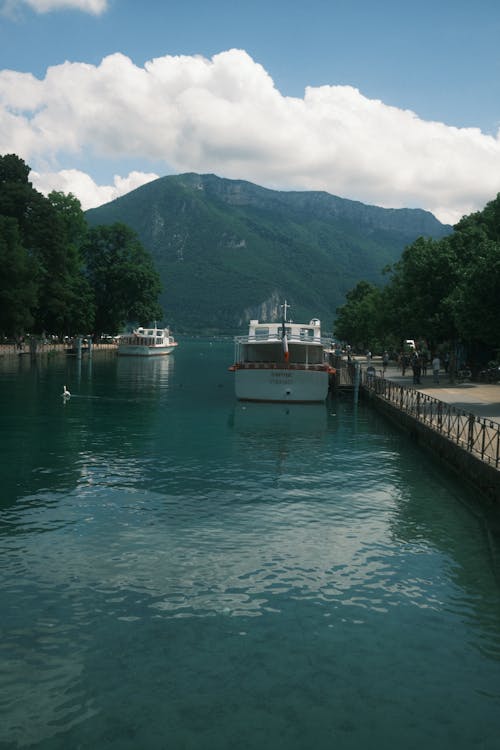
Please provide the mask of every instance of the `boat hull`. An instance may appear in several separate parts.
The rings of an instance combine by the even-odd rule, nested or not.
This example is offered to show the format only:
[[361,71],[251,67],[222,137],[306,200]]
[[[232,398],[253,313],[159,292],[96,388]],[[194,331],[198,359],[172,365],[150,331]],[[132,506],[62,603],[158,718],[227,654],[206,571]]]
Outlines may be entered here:
[[328,371],[324,370],[280,368],[266,369],[242,369],[235,370],[235,392],[237,400],[250,401],[284,403],[318,403],[323,401],[327,398],[329,383]]
[[176,345],[170,345],[162,347],[158,346],[155,347],[151,346],[151,347],[143,345],[124,345],[118,347],[117,354],[120,356],[156,357],[170,354],[174,349]]

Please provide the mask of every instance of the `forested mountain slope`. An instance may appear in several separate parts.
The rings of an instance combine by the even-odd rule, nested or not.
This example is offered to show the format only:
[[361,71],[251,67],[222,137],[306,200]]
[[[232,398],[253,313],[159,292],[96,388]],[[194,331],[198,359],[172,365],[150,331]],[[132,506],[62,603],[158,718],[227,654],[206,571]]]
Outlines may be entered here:
[[90,225],[124,222],[137,232],[143,244],[152,254],[163,283],[162,303],[166,319],[176,332],[234,332],[244,328],[249,318],[276,315],[285,296],[292,306],[291,317],[296,320],[321,317],[326,331],[331,327],[336,308],[344,302],[345,294],[361,279],[383,284],[382,268],[399,259],[404,248],[420,236],[438,238],[449,233],[452,228],[441,224],[431,213],[418,209],[384,209],[336,197],[323,192],[285,192],[269,190],[244,181],[223,179],[212,175],[185,174],[160,178],[108,204],[85,212]]

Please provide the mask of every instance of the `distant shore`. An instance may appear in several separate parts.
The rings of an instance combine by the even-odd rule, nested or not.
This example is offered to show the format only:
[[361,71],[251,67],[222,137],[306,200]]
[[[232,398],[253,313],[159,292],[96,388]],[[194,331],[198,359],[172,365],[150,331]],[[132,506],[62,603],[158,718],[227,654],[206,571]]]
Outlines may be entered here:
[[[29,341],[23,343],[21,347],[16,344],[4,344],[0,345],[0,357],[5,356],[31,355],[32,351]],[[33,352],[36,356],[46,354],[51,352],[64,353],[71,345],[67,343],[66,344],[36,341],[36,350]],[[117,347],[116,343],[99,343],[91,345],[94,351],[115,350]]]

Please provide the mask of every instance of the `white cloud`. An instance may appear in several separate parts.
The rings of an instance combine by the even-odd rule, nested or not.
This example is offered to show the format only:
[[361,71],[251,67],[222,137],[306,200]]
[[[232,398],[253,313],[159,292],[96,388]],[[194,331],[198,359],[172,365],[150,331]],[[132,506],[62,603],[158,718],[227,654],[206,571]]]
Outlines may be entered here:
[[[325,190],[337,195],[389,207],[423,207],[433,212],[443,221],[455,222],[464,214],[480,209],[500,191],[500,140],[473,128],[461,129],[420,119],[417,115],[367,98],[350,86],[308,87],[303,98],[284,97],[275,87],[268,73],[243,50],[228,50],[208,60],[199,56],[170,56],[154,59],[139,67],[123,54],[108,55],[99,66],[68,62],[48,69],[44,80],[12,71],[0,71],[0,153],[16,152],[38,171],[40,184],[46,171],[56,181],[55,173],[75,160],[104,160],[134,159],[139,171],[144,163],[164,163],[172,171],[214,172],[222,176],[247,179],[272,188]],[[120,178],[115,177],[113,186],[98,186],[80,171],[64,170],[62,179],[87,207],[104,201],[118,189]]]
[[99,15],[106,11],[108,7],[108,0],[4,0],[0,7],[3,14],[12,16],[24,6],[28,6],[37,13],[41,14],[59,10],[77,10],[95,15]]
[[154,173],[130,172],[126,178],[115,175],[113,186],[98,186],[87,173],[72,169],[53,173],[47,172],[41,174],[34,171],[30,171],[30,180],[35,188],[46,195],[54,189],[65,193],[72,193],[80,200],[83,210],[87,210],[111,201],[153,180],[157,179],[159,175]]

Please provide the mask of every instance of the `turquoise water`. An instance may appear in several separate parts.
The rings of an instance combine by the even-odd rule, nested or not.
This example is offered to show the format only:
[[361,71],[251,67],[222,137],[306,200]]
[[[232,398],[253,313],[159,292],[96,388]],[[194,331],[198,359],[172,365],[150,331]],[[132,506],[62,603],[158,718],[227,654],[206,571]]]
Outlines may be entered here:
[[[362,402],[356,408],[349,397],[329,400],[324,406],[243,405],[234,401],[231,341],[183,340],[174,355],[159,361],[141,361],[100,354],[82,362],[58,356],[33,365],[24,357],[0,361],[2,488],[0,504],[0,747],[54,749],[285,749],[445,748],[498,750],[500,733],[500,601],[498,512],[482,506],[470,492]],[[64,383],[74,395],[65,403],[60,396]]]

